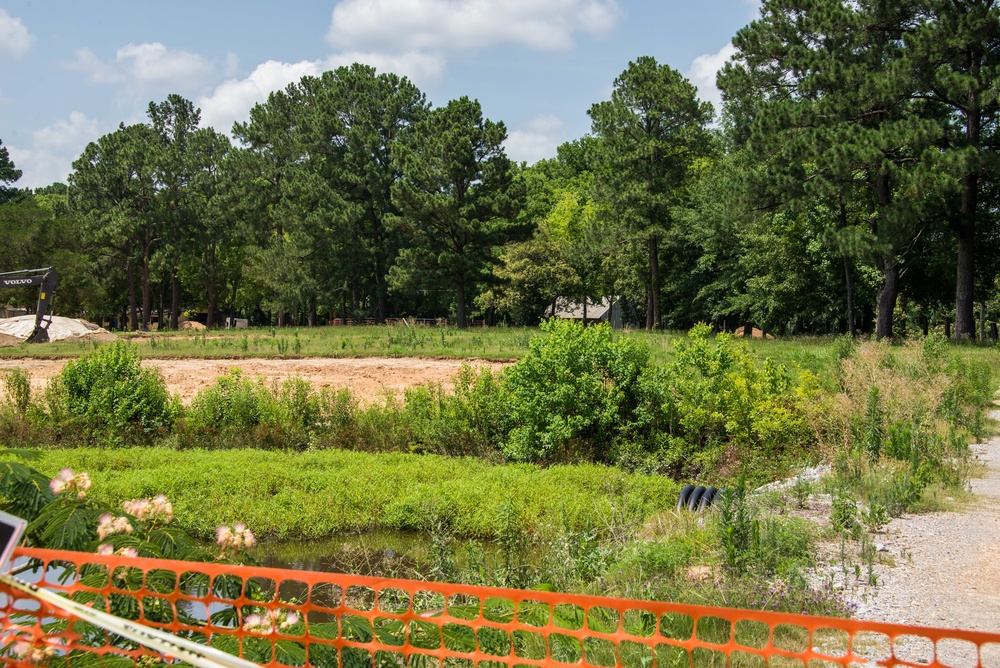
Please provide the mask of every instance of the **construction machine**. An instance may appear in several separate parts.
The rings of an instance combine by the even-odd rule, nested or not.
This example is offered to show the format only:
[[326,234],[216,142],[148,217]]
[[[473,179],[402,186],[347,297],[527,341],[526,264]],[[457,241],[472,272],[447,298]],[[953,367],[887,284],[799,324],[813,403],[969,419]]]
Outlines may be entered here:
[[25,342],[32,343],[43,343],[49,341],[48,328],[51,324],[52,320],[55,293],[59,282],[58,272],[52,267],[24,270],[0,273],[0,288],[17,288],[38,285],[39,289],[34,329]]

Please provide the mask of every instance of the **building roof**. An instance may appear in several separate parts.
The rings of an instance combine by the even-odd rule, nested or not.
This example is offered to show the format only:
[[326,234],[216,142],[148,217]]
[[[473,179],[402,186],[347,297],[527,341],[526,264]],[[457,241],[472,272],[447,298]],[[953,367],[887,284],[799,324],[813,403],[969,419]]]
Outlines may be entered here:
[[[569,298],[560,297],[556,301],[555,317],[565,319],[571,319],[582,320],[584,316],[584,307],[582,302],[578,302]],[[588,320],[604,320],[608,319],[611,306],[611,301],[607,299],[604,299],[594,302],[588,300],[586,316]]]

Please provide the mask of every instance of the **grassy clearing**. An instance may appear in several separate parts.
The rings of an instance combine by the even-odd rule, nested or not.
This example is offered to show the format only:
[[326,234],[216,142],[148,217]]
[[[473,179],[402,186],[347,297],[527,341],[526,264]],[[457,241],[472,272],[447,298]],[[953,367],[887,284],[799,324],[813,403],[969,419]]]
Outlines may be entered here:
[[[395,326],[347,326],[340,327],[292,328],[255,328],[240,330],[213,330],[195,334],[186,331],[155,333],[125,334],[120,337],[134,343],[144,358],[211,358],[234,359],[257,357],[270,358],[343,357],[425,357],[511,359],[522,356],[527,350],[529,338],[539,330],[532,328],[472,328],[468,329]],[[91,342],[55,343],[36,345],[23,344],[0,349],[0,358],[40,357],[45,358],[76,357],[91,351],[102,344]]]
[[340,532],[362,532],[380,530],[427,530],[434,523],[444,523],[455,536],[490,538],[497,535],[503,523],[513,522],[519,531],[532,534],[540,525],[562,523],[564,515],[570,526],[602,526],[623,503],[635,508],[645,517],[674,505],[679,485],[663,476],[636,475],[597,465],[556,466],[544,469],[531,465],[492,465],[476,459],[418,455],[329,451],[298,453],[251,450],[207,451],[176,451],[160,448],[113,450],[83,448],[43,452],[30,465],[53,477],[63,466],[90,473],[95,495],[115,507],[130,499],[166,494],[173,502],[178,522],[199,537],[210,538],[218,525],[244,521],[261,537],[306,539],[328,537]]
[[[356,326],[301,328],[253,328],[242,330],[214,330],[200,333],[176,332],[125,334],[121,336],[135,344],[142,358],[159,359],[182,358],[224,359],[336,357],[434,357],[464,359],[518,359],[527,354],[531,337],[543,335],[538,328],[504,327],[458,329],[448,328],[399,326]],[[741,339],[752,356],[759,360],[769,358],[792,369],[809,370],[825,382],[831,381],[838,359],[836,339],[830,336],[800,336],[772,339]],[[102,344],[92,342],[25,344],[0,349],[0,359],[37,358],[72,358],[91,352]],[[686,333],[677,331],[649,332],[639,330],[626,330],[618,333],[645,346],[649,351],[651,361],[657,364],[670,363],[675,357],[674,342]],[[1000,375],[1000,355],[993,344],[955,346],[959,355],[971,363],[986,365]]]

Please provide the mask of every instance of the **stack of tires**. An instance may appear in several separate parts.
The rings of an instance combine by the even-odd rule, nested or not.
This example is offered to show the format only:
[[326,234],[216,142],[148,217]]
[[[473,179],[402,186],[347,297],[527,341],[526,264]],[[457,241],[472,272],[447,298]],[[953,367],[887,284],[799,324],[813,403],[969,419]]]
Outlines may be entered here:
[[681,490],[677,504],[677,510],[702,511],[710,507],[722,491],[713,486],[696,486],[688,484]]

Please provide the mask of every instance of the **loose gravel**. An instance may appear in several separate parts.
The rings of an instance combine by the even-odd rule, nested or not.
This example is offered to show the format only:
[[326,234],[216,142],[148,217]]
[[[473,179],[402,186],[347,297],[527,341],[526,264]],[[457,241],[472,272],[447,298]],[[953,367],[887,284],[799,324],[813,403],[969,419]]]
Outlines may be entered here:
[[877,585],[856,593],[859,618],[880,621],[994,632],[1000,632],[1000,438],[986,443],[972,446],[973,452],[985,466],[985,477],[971,480],[971,489],[980,498],[960,512],[945,512],[906,516],[893,520],[885,537],[877,539],[882,553],[892,558],[876,565]]

